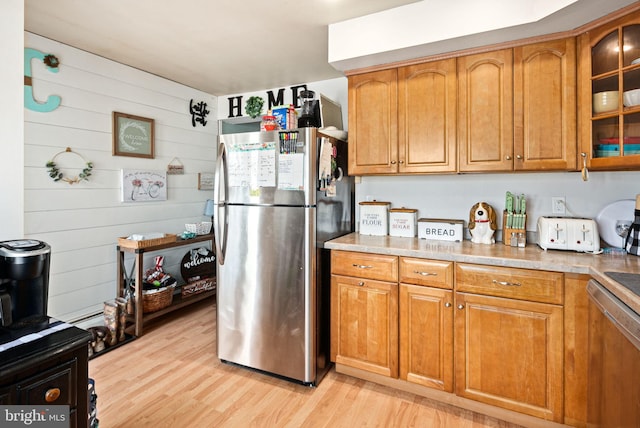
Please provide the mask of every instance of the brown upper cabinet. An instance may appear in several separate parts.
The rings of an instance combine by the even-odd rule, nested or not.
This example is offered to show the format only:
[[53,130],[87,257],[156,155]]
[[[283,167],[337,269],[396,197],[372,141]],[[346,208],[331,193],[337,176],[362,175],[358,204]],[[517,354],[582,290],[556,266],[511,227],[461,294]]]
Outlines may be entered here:
[[576,165],[576,50],[575,37],[477,54],[349,76],[350,175],[390,174],[559,170],[574,170]]
[[349,173],[354,175],[377,174],[448,172],[456,172],[456,64],[454,59],[449,59],[352,76],[349,79]]
[[604,170],[629,169],[640,166],[640,11],[637,11],[581,35],[579,39],[580,51],[580,108],[579,113],[581,150],[591,168]]
[[459,88],[458,107],[459,120],[458,125],[460,157],[459,171],[464,172],[493,171],[510,171],[513,167],[513,83],[512,49],[466,56],[458,58],[458,84]]
[[348,149],[348,175],[379,174],[397,173],[397,69],[386,70],[353,76],[349,78],[348,101],[349,140]]
[[443,60],[398,68],[399,110],[398,172],[403,173],[456,172],[456,64],[454,59]]
[[576,38],[568,38],[559,40],[527,45],[514,48],[514,170],[540,171],[545,170],[576,170],[577,149],[576,102]]

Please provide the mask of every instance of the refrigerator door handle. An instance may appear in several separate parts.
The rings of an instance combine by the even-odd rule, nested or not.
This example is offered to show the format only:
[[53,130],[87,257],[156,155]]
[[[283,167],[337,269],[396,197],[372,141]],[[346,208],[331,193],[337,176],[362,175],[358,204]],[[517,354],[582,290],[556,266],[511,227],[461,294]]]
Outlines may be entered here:
[[[228,220],[228,211],[226,205],[226,200],[228,193],[228,171],[226,153],[226,145],[220,141],[219,145],[214,178],[214,194],[216,209],[216,213],[213,224],[214,228],[216,253],[220,265],[224,265],[227,242]],[[221,173],[224,189],[221,189]],[[221,229],[221,217],[223,220],[223,229]],[[220,191],[224,192],[222,198]]]

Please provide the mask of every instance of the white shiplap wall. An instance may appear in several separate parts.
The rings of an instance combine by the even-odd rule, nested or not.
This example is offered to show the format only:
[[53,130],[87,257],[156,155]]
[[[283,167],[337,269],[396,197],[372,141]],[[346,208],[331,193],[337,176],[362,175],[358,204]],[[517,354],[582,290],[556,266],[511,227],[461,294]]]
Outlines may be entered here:
[[[49,315],[67,321],[73,321],[102,311],[103,302],[116,296],[116,243],[118,237],[147,232],[182,233],[185,223],[208,220],[202,214],[206,200],[214,192],[197,190],[197,173],[213,172],[217,131],[217,97],[30,33],[25,33],[25,46],[56,55],[61,64],[58,74],[48,72],[39,61],[31,61],[35,99],[43,101],[52,93],[62,97],[62,105],[52,112],[40,113],[25,109],[24,127],[25,151],[25,181],[24,185],[25,213],[25,237],[42,240],[50,244],[52,248],[49,299]],[[155,159],[112,156],[112,111],[117,111],[155,119]],[[120,183],[121,169],[165,170],[175,157],[184,165],[184,175],[167,175],[167,202],[120,203]],[[51,181],[44,164],[67,146],[94,164],[93,174],[88,182],[73,185]],[[189,100],[207,102],[209,113],[207,126],[192,127]],[[179,275],[179,262],[187,249],[165,252],[165,266],[169,272]],[[79,170],[67,169],[76,165],[73,156],[64,155],[55,159],[61,169],[72,176]]]
[[0,240],[5,240],[21,238],[23,233],[23,194],[22,190],[23,180],[23,93],[24,31],[23,27],[24,19],[24,0],[7,0],[0,3],[0,39],[2,43],[3,65],[0,69],[0,92],[2,96],[0,103]]

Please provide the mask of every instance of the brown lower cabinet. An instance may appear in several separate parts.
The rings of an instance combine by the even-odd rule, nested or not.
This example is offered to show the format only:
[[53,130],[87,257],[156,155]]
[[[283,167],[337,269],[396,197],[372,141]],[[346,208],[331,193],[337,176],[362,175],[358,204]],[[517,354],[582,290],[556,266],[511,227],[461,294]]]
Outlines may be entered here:
[[332,273],[331,288],[331,355],[332,361],[385,376],[398,377],[398,298],[397,269],[398,258],[394,256],[360,253],[332,251],[331,258]]
[[455,334],[455,393],[460,396],[549,420],[562,422],[563,388],[562,365],[563,359],[562,322],[562,306],[463,293],[456,293]]
[[412,285],[402,283],[400,289],[400,378],[410,382],[448,392],[453,392],[453,312],[452,308],[453,294],[452,290],[445,290],[431,287]]
[[447,392],[453,392],[453,262],[400,257],[399,264],[400,297],[399,301],[400,315],[400,378],[409,382]]
[[336,313],[336,329],[332,329],[332,349],[339,350],[334,358],[336,362],[386,376],[398,377],[398,285],[393,283],[338,276],[332,276],[332,306]]
[[[339,265],[337,272],[332,269],[332,356],[335,363],[396,379],[394,385],[404,382],[508,410],[550,421],[563,423],[565,406],[569,408],[571,424],[580,426],[585,409],[565,396],[565,386],[573,394],[585,389],[580,383],[579,354],[583,341],[575,347],[574,326],[565,327],[563,304],[565,298],[564,273],[459,263],[332,250],[332,261]],[[378,279],[357,277],[359,268],[369,276],[371,271],[384,272],[395,267],[400,273]],[[581,283],[574,281],[567,296],[573,296]],[[570,361],[569,371],[565,374],[565,361]],[[573,346],[568,353],[565,347],[565,341]],[[398,283],[390,282],[396,276]],[[416,387],[407,387],[415,393]]]
[[456,265],[455,326],[455,391],[457,395],[544,419],[559,422],[563,421],[563,319],[564,277],[563,273],[459,263]]

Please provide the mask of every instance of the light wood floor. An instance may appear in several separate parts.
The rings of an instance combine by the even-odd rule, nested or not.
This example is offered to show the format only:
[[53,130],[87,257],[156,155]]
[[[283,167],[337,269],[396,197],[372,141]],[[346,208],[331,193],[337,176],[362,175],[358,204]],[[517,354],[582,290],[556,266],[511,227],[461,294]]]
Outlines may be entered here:
[[98,416],[101,428],[136,427],[205,427],[386,427],[491,427],[512,428],[518,426],[469,411],[446,405],[421,397],[343,375],[331,370],[316,388],[302,386],[248,370],[220,363],[215,354],[215,305],[211,299],[161,318],[145,326],[145,334],[140,338],[89,361],[89,376],[95,379],[98,398]]

